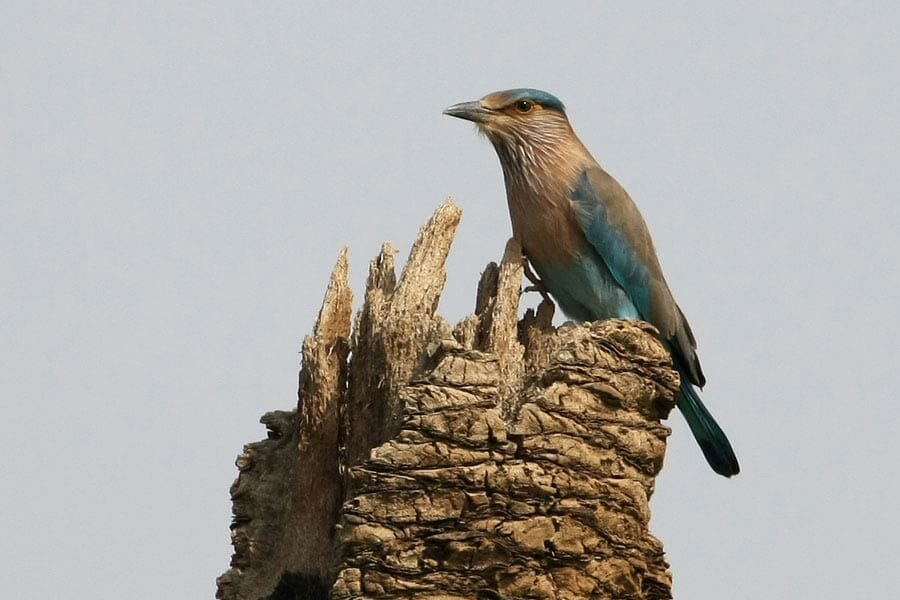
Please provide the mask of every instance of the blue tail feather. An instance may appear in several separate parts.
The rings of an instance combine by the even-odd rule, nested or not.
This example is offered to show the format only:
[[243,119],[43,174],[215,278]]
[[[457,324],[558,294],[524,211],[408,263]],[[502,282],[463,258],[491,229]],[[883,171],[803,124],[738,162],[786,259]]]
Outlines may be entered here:
[[681,377],[681,392],[678,397],[677,404],[685,418],[708,463],[716,473],[728,477],[738,474],[740,469],[736,456],[726,435],[706,408],[693,386],[682,372]]

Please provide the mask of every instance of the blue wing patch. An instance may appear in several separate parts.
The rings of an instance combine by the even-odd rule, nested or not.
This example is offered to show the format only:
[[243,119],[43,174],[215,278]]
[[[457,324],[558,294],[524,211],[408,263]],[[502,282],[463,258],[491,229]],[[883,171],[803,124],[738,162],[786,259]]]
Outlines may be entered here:
[[652,277],[650,270],[640,261],[636,251],[629,243],[623,230],[610,223],[606,207],[591,184],[587,171],[582,171],[574,188],[569,195],[576,207],[576,219],[590,244],[602,258],[614,278],[627,294],[640,314],[640,318],[647,319],[650,312],[650,300]]

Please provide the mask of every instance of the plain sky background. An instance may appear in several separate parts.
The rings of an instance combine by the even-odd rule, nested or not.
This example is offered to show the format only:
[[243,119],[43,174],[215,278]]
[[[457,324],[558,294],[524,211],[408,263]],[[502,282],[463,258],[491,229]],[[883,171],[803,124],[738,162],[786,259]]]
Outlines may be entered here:
[[898,383],[900,209],[900,10],[896,3],[652,3],[495,3],[482,1],[358,7],[328,3],[72,3],[52,8],[29,2],[4,2],[0,10],[0,376],[3,456],[0,552],[3,598],[209,598],[230,557],[228,491],[242,444],[265,437],[260,414],[294,406],[301,337],[310,331],[339,249],[351,245],[351,279],[358,298],[369,260],[386,239],[401,249],[401,264],[418,227],[447,195],[464,209],[440,311],[453,322],[472,310],[477,277],[487,262],[499,258],[510,231],[501,174],[493,149],[469,124],[440,115],[446,105],[521,85],[551,90],[566,103],[575,128],[597,159],[631,192],[649,223],[670,284],[692,324],[709,381],[704,398],[732,439],[744,472],[731,481],[712,474],[677,412],[665,467],[652,502],[652,530],[665,544],[678,598],[894,598],[900,557]]

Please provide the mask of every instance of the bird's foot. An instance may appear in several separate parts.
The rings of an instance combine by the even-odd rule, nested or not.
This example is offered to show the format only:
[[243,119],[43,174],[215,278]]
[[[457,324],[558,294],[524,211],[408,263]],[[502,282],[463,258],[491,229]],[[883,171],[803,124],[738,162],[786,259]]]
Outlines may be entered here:
[[532,270],[530,264],[527,259],[523,259],[523,268],[525,277],[533,284],[523,288],[523,293],[538,292],[544,301],[552,305],[553,303],[549,295],[549,292],[543,282]]

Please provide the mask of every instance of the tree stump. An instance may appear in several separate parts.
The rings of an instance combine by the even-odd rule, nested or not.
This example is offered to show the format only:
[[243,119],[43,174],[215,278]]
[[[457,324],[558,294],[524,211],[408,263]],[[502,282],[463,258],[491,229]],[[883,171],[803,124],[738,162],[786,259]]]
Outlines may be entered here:
[[517,242],[509,240],[501,263],[488,265],[478,285],[475,312],[453,327],[435,312],[446,277],[444,265],[462,212],[448,200],[422,228],[399,281],[394,275],[394,251],[388,243],[371,263],[363,305],[352,328],[346,250],[341,252],[312,335],[304,340],[298,407],[295,411],[266,413],[261,420],[269,430],[268,439],[247,445],[237,460],[239,475],[233,486],[232,567],[218,579],[217,597],[224,600],[400,598],[421,600],[492,599],[670,598],[671,579],[661,543],[648,532],[649,502],[670,430],[659,422],[671,411],[679,382],[669,356],[646,323],[618,320],[552,327],[553,306],[546,301],[518,319],[524,260]]

